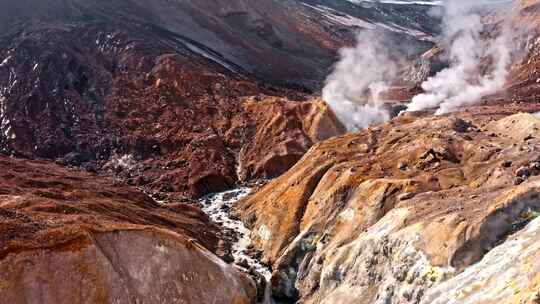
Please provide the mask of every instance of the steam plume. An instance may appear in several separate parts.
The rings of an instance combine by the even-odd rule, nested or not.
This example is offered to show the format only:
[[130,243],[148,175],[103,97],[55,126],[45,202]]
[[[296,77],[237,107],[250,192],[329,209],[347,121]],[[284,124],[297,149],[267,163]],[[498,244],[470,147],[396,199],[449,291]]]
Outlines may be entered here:
[[[430,108],[438,108],[437,114],[449,112],[461,106],[478,102],[481,98],[499,91],[504,87],[510,66],[518,52],[519,43],[514,43],[519,34],[511,25],[512,9],[506,10],[509,14],[502,18],[502,27],[491,32],[489,38],[486,37],[486,26],[482,20],[482,16],[492,0],[446,0],[442,12],[442,29],[438,44],[443,47],[450,66],[429,78],[422,85],[424,93],[415,96],[408,106],[409,112]],[[337,63],[333,72],[328,78],[323,93],[323,97],[350,131],[388,120],[389,114],[381,101],[380,95],[399,75],[405,63],[392,53],[397,44],[388,41],[387,36],[365,30],[358,37],[358,42],[356,48],[347,48],[341,51],[341,60]]]
[[323,99],[327,101],[338,117],[345,125],[349,131],[366,127],[372,124],[389,120],[389,114],[382,106],[379,95],[386,90],[388,81],[395,78],[399,69],[399,61],[389,51],[385,36],[379,32],[366,31],[358,34],[356,47],[342,49],[340,53],[341,59],[336,65],[332,74],[327,78],[326,85],[323,90]]
[[[408,108],[409,112],[430,108],[438,107],[438,114],[450,112],[461,106],[476,103],[483,97],[497,92],[503,88],[507,78],[510,64],[517,51],[517,44],[513,43],[517,33],[510,27],[509,16],[505,16],[500,33],[492,39],[484,39],[482,36],[485,30],[485,25],[481,19],[481,11],[490,1],[451,0],[445,2],[445,13],[443,17],[443,31],[440,40],[448,54],[450,66],[424,82],[422,86],[424,93],[414,97]],[[491,62],[488,72],[482,70],[482,65],[486,62]]]

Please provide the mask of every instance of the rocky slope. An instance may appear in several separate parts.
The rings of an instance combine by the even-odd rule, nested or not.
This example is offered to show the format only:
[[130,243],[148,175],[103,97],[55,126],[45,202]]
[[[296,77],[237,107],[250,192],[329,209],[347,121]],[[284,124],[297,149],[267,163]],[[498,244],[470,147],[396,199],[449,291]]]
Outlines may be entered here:
[[[499,297],[498,289],[529,303],[538,295],[534,277],[538,264],[538,250],[533,240],[537,222],[526,225],[540,214],[539,181],[535,176],[540,174],[540,119],[530,114],[518,114],[504,117],[505,112],[499,108],[499,114],[462,113],[439,117],[423,117],[411,114],[361,132],[331,139],[313,147],[299,163],[282,176],[267,185],[239,206],[239,214],[253,227],[256,244],[264,250],[264,258],[275,266],[272,280],[274,294],[287,298],[299,298],[305,303],[417,303],[423,300],[448,297],[444,290],[452,290],[458,303],[492,303]],[[509,255],[499,262],[500,251],[509,246],[505,241],[520,243],[521,254]],[[483,273],[482,280],[465,276],[480,269],[481,265],[497,265],[501,267],[496,271]],[[530,275],[529,279],[516,285],[512,283],[517,269],[523,269],[522,275]],[[499,276],[506,276],[509,280],[492,288]],[[475,279],[475,288],[463,282]],[[528,288],[521,284],[534,284]]]
[[[343,126],[320,98],[308,94],[320,87],[340,48],[353,43],[356,29],[386,28],[397,39],[408,39],[422,50],[431,47],[432,23],[417,22],[430,20],[427,7],[401,8],[391,4],[374,4],[373,8],[341,1],[253,1],[235,0],[217,4],[213,1],[132,1],[28,0],[16,2],[0,0],[0,154],[0,186],[0,302],[13,303],[252,303],[261,295],[253,279],[219,259],[231,251],[219,228],[195,206],[180,203],[251,180],[276,177],[290,168],[316,143],[344,132]],[[124,182],[151,192],[159,203]],[[102,174],[110,174],[120,179],[109,179]]]
[[[29,22],[4,24],[0,44],[0,149],[5,153],[23,157],[56,159],[62,164],[82,167],[91,171],[113,171],[135,185],[145,186],[154,191],[181,193],[189,197],[225,189],[244,178],[259,178],[276,176],[290,167],[316,140],[340,133],[340,125],[320,101],[309,99],[301,90],[263,85],[257,80],[266,75],[262,71],[255,76],[232,57],[226,57],[206,46],[178,34],[189,29],[176,28],[165,20],[150,22],[168,8],[185,14],[193,9],[189,3],[155,3],[153,9],[145,10],[134,4],[104,9],[88,2],[53,2],[43,8],[32,1],[13,4],[4,0],[1,20],[7,22],[14,18],[29,18]],[[318,54],[316,50],[329,52],[341,44],[337,38],[322,46],[310,45],[318,36],[291,29],[291,34],[304,36],[295,39],[314,51],[309,54],[330,60],[331,56]],[[251,56],[266,58],[283,58],[297,62],[293,50],[288,57],[254,52]],[[245,43],[263,46],[255,32],[255,37],[247,36]],[[290,66],[308,76],[307,68],[289,63],[279,65]],[[58,16],[50,21],[47,13],[57,9]],[[207,21],[213,21],[212,16],[196,16]],[[226,12],[214,12],[228,21]],[[227,31],[214,24],[213,31]],[[252,31],[247,27],[238,25],[240,29]],[[262,61],[261,66],[275,66]],[[232,8],[222,7],[226,11],[236,11]],[[134,9],[133,15],[122,15]],[[208,11],[198,6],[199,13]],[[260,136],[271,136],[261,141]],[[276,73],[275,78],[285,79]],[[192,29],[202,25],[192,24]]]
[[[14,3],[0,0],[0,151],[4,154],[44,161],[30,161],[0,156],[0,300],[12,303],[132,303],[167,303],[181,301],[192,303],[255,303],[257,295],[255,281],[217,257],[231,251],[221,236],[241,227],[242,248],[232,248],[236,258],[245,252],[258,253],[247,246],[247,229],[227,213],[233,199],[224,195],[206,198],[204,209],[231,226],[221,230],[198,208],[178,202],[229,188],[241,182],[277,177],[238,205],[235,212],[250,227],[255,246],[262,250],[263,264],[272,265],[271,294],[285,302],[322,303],[539,303],[540,119],[531,113],[539,112],[537,66],[540,50],[536,36],[527,41],[525,57],[513,64],[506,92],[485,98],[480,104],[449,115],[434,116],[432,112],[409,113],[355,134],[347,134],[328,106],[310,92],[319,88],[340,47],[353,43],[354,29],[387,29],[396,43],[407,41],[415,46],[405,61],[414,63],[400,84],[387,93],[389,101],[408,101],[419,89],[417,84],[447,64],[431,41],[439,26],[430,13],[435,3],[393,1],[297,0],[230,1],[216,5],[215,1],[83,1],[31,0]],[[537,2],[523,0],[519,13],[523,21],[537,27],[539,8]],[[159,203],[117,180],[69,169],[59,165],[112,175],[152,193]],[[493,17],[491,30],[497,28],[497,17]]]
[[141,0],[131,1],[123,0],[112,3],[107,1],[55,0],[40,1],[30,0],[14,3],[4,0],[0,4],[0,32],[4,33],[13,30],[13,25],[22,22],[41,22],[40,27],[45,24],[104,23],[148,27],[174,35],[174,39],[186,45],[192,50],[235,71],[247,71],[267,83],[294,84],[315,89],[326,76],[328,67],[333,64],[336,51],[345,44],[352,42],[355,33],[351,29],[381,27],[408,35],[430,37],[437,29],[437,21],[428,14],[432,6],[414,5],[407,6],[388,3],[354,3],[344,0],[289,0],[285,1],[267,0],[250,1],[234,0],[217,4],[213,1],[162,0],[156,1]]
[[519,13],[520,17],[518,20],[531,26],[532,37],[524,48],[526,51],[521,61],[512,66],[512,71],[508,81],[507,88],[508,96],[505,96],[503,99],[515,101],[527,101],[538,102],[540,75],[540,37],[540,7],[538,1],[520,1]]
[[34,162],[0,157],[0,303],[172,303],[180,300],[186,303],[253,303],[256,296],[256,289],[253,281],[233,266],[226,264],[215,255],[218,246],[217,229],[199,209],[179,203],[167,205],[158,204],[147,196],[121,183],[88,174],[70,170],[45,162]]
[[319,88],[336,58],[338,49],[354,42],[355,30],[379,28],[392,32],[396,41],[405,39],[422,51],[433,44],[425,41],[437,30],[436,22],[428,13],[430,6],[418,5],[407,6],[391,4],[354,4],[347,1],[251,1],[237,0],[217,5],[212,1],[85,1],[29,0],[15,3],[3,0],[0,6],[0,152],[18,157],[51,159],[65,165],[80,167],[88,171],[111,172],[137,186],[143,186],[163,198],[170,196],[198,197],[207,193],[224,190],[241,181],[278,176],[289,168],[317,141],[342,133],[344,129],[322,102],[305,93]]
[[[446,115],[436,116],[430,111],[404,114],[386,123],[351,134],[335,137],[317,144],[290,170],[260,189],[236,208],[236,212],[253,231],[252,237],[257,247],[263,250],[263,260],[274,267],[271,282],[274,295],[284,301],[307,303],[536,303],[540,302],[538,229],[540,222],[540,125],[537,80],[539,7],[537,1],[523,1],[516,11],[518,21],[530,26],[523,56],[512,64],[507,86],[501,93],[486,97],[480,103]],[[431,51],[424,56],[429,69],[437,59],[437,52]],[[489,21],[493,30],[499,27],[496,15]]]
[[300,0],[303,4],[320,12],[323,16],[340,24],[349,24],[357,27],[370,29],[383,28],[393,32],[405,34],[403,37],[412,36],[420,40],[425,40],[430,41],[434,40],[434,35],[440,31],[439,20],[436,13],[441,10],[440,3],[435,3],[427,1],[401,1],[378,1],[334,0]]

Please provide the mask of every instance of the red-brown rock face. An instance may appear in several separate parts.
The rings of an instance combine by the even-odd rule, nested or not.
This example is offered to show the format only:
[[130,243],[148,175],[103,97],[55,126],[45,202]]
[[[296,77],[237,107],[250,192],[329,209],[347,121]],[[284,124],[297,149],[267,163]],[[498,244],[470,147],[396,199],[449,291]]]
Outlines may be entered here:
[[[459,294],[468,293],[460,283],[468,279],[461,276],[451,279],[463,271],[482,271],[472,265],[480,261],[485,265],[496,265],[502,249],[489,252],[540,215],[540,193],[538,179],[540,172],[540,119],[530,114],[507,115],[516,109],[510,106],[472,108],[468,111],[444,116],[422,117],[422,113],[403,115],[388,123],[370,128],[357,133],[332,138],[316,145],[289,171],[266,185],[238,206],[238,214],[252,227],[255,244],[264,251],[264,258],[274,266],[272,282],[275,295],[287,298],[298,298],[307,303],[383,303],[387,301],[418,304],[430,290],[450,279],[445,287],[451,289],[459,303]],[[519,258],[517,251],[501,265],[500,274],[516,281],[513,270],[522,267],[540,268],[539,262],[530,262],[540,253],[530,238],[533,233],[525,232],[514,237],[527,239],[526,254]],[[489,282],[497,277],[497,271],[486,269],[489,275],[483,276],[476,294],[464,303],[476,303],[472,300],[485,294],[486,304],[495,301],[493,290],[501,290]],[[527,281],[506,285],[509,293],[520,292],[519,298],[528,304],[535,294],[528,286],[535,284],[534,271],[527,271]],[[443,300],[445,291],[438,291],[439,295],[430,295],[430,299]],[[538,224],[531,224],[534,232]]]
[[[329,110],[317,111],[323,106],[317,101],[307,101],[305,95],[291,91],[264,88],[255,81],[230,71],[216,63],[190,51],[180,44],[174,44],[171,37],[164,38],[150,31],[134,32],[130,29],[91,25],[82,25],[72,28],[27,28],[20,34],[3,38],[5,61],[0,68],[0,81],[5,89],[1,98],[2,135],[1,144],[5,152],[27,157],[60,158],[61,163],[85,168],[92,171],[103,168],[113,171],[136,185],[147,186],[155,191],[178,192],[191,196],[196,196],[230,187],[238,181],[237,169],[244,160],[260,167],[249,173],[238,172],[249,179],[275,176],[286,170],[319,138],[310,132],[321,128],[318,123],[335,124],[320,134],[323,138],[342,132]],[[265,97],[275,94],[282,97]]]
[[180,301],[187,303],[253,303],[256,291],[253,281],[232,266],[224,263],[213,253],[217,246],[216,229],[201,211],[183,204],[161,205],[136,190],[109,179],[64,169],[49,163],[0,158],[0,303],[172,303]]
[[[56,159],[62,164],[82,167],[90,171],[111,171],[135,185],[147,187],[155,192],[173,192],[196,196],[229,188],[240,180],[274,177],[288,169],[317,140],[342,133],[342,128],[320,101],[309,99],[299,83],[273,87],[274,82],[269,78],[260,83],[261,78],[266,72],[251,74],[235,63],[203,45],[160,27],[159,23],[129,22],[123,17],[113,22],[100,15],[92,8],[74,8],[60,5],[58,9],[74,16],[59,19],[57,24],[38,14],[41,8],[36,10],[35,22],[13,25],[0,39],[0,151],[22,157]],[[341,35],[325,43],[314,41],[331,39],[295,28],[300,41],[320,51],[327,60],[343,41]],[[264,50],[264,58],[289,60],[291,58],[267,55],[277,50]],[[15,15],[29,13],[22,3]],[[258,50],[245,49],[252,57]],[[310,74],[305,68],[298,68],[299,73]],[[80,14],[94,16],[86,21]],[[247,42],[256,38],[246,35]],[[302,66],[311,64],[307,61],[301,61]]]
[[[477,105],[461,108],[451,114],[435,116],[430,112],[406,113],[386,123],[316,143],[298,163],[280,177],[269,182],[237,207],[237,213],[253,229],[252,237],[256,246],[264,251],[263,258],[273,265],[272,286],[275,296],[305,303],[538,303],[540,296],[539,288],[540,174],[540,124],[538,96],[539,75],[538,4],[527,1],[516,13],[519,21],[531,26],[523,56],[511,65],[507,88],[501,88],[502,94],[486,97]],[[493,17],[490,29],[498,28],[497,18]],[[426,54],[428,61],[437,57],[435,52]]]
[[[532,303],[538,303],[540,278],[540,120],[531,113],[538,111],[540,40],[530,39],[522,61],[513,64],[507,91],[461,112],[437,117],[427,113],[410,113],[354,134],[347,134],[328,106],[311,92],[319,88],[340,47],[352,43],[354,28],[388,27],[397,43],[418,46],[401,60],[415,63],[383,98],[404,103],[420,91],[416,84],[446,65],[440,49],[429,42],[429,33],[437,27],[426,13],[433,10],[427,4],[354,3],[350,1],[306,0],[279,1],[139,0],[104,2],[73,0],[0,2],[0,153],[37,161],[0,157],[0,304],[6,303],[255,303],[258,291],[252,279],[217,256],[227,245],[217,237],[218,229],[198,208],[178,202],[229,188],[239,183],[276,177],[237,207],[237,214],[253,228],[253,242],[273,269],[271,285],[275,297],[306,303]],[[525,0],[519,12],[523,20],[537,26],[539,5]],[[65,168],[69,166],[119,177],[123,182]],[[124,182],[155,193],[159,203]],[[419,59],[412,54],[427,52]],[[490,28],[497,29],[497,17]]]
[[[13,2],[0,0],[0,151],[21,157],[57,159],[63,164],[82,167],[90,171],[112,171],[136,185],[145,186],[156,192],[178,192],[190,197],[224,189],[242,180],[277,176],[290,167],[317,140],[338,134],[342,131],[330,112],[305,93],[319,90],[341,47],[353,44],[356,28],[388,28],[399,41],[406,40],[424,49],[431,44],[425,41],[437,29],[436,20],[428,15],[429,7],[418,5],[410,7],[392,4],[373,4],[373,8],[355,5],[346,2],[300,0],[288,1],[263,0],[259,1],[234,0],[218,3],[214,1],[122,0],[111,3],[101,1],[59,0]],[[262,106],[252,105],[262,100]],[[314,137],[313,130],[321,131]]]

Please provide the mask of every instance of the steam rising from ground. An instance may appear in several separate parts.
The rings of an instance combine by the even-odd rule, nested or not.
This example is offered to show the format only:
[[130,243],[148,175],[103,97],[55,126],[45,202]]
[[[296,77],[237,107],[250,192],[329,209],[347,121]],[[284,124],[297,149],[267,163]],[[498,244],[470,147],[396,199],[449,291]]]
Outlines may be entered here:
[[[497,92],[502,89],[505,84],[513,57],[517,54],[519,44],[514,42],[518,32],[510,26],[511,15],[504,16],[502,27],[498,35],[490,39],[485,39],[481,36],[485,31],[485,24],[482,22],[480,12],[490,1],[484,1],[455,0],[446,2],[441,42],[448,55],[450,66],[424,82],[422,86],[425,93],[415,96],[407,110],[414,111],[438,107],[437,113],[441,114],[453,111],[459,107],[476,103],[483,97]],[[482,65],[487,61],[491,62],[490,68],[486,71],[482,71]]]
[[[512,9],[505,10],[509,16],[503,16],[502,22],[496,33],[486,30],[486,26],[482,19],[482,10],[489,6],[490,0],[450,0],[444,2],[444,12],[442,16],[442,32],[437,43],[442,46],[450,66],[429,78],[422,85],[424,92],[414,97],[408,108],[409,112],[437,107],[440,114],[452,111],[461,106],[475,103],[485,96],[495,93],[504,87],[510,65],[517,54],[519,45],[515,40],[521,33],[511,26]],[[396,47],[396,43],[390,43],[381,33],[364,32],[359,35],[357,47],[345,49],[341,52],[341,59],[337,64],[332,74],[328,78],[323,93],[323,98],[327,101],[338,117],[351,131],[388,120],[389,114],[380,97],[382,92],[399,77],[400,70],[405,64],[401,61],[395,59],[400,57],[390,54]],[[484,35],[488,32],[492,35],[488,38]]]
[[382,122],[389,119],[389,114],[382,106],[380,95],[387,87],[388,80],[396,78],[399,68],[399,64],[388,50],[387,40],[384,35],[379,32],[367,31],[358,34],[356,47],[342,49],[340,53],[341,59],[336,65],[332,74],[328,77],[323,92],[323,99],[327,101],[338,117],[350,131],[365,127],[371,124]]

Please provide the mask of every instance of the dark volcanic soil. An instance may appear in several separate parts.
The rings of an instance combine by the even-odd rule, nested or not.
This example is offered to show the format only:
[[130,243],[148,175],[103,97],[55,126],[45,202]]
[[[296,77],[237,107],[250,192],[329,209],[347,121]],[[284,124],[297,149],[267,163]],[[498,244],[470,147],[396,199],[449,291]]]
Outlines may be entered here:
[[[177,193],[191,197],[226,189],[241,181],[278,176],[289,168],[316,142],[342,132],[342,128],[325,106],[307,94],[320,87],[341,47],[353,44],[355,29],[387,22],[397,41],[429,38],[432,28],[420,27],[414,22],[404,27],[407,18],[398,17],[398,6],[381,5],[374,9],[364,7],[308,1],[236,0],[218,4],[213,1],[155,1],[141,0],[131,1],[31,0],[15,2],[0,0],[0,150],[4,153],[21,157],[53,159],[64,165],[77,166],[89,171],[108,171],[124,178],[134,185],[145,186],[154,192]],[[401,8],[410,20],[427,20],[426,7]],[[417,41],[420,50],[430,47],[430,43]]]
[[[239,181],[237,170],[241,158],[252,161],[272,162],[259,171],[240,173],[249,178],[274,176],[288,169],[319,137],[308,134],[320,115],[334,120],[328,111],[320,111],[320,101],[308,101],[304,93],[288,89],[265,87],[233,63],[212,56],[218,56],[202,46],[195,51],[177,35],[151,25],[118,23],[110,21],[67,24],[37,23],[18,26],[0,38],[0,115],[1,125],[0,148],[4,153],[30,158],[56,159],[62,164],[82,167],[90,171],[106,169],[122,175],[133,184],[142,186],[159,181],[152,188],[157,191],[179,192],[194,196],[227,188]],[[258,132],[271,136],[281,134],[256,147],[252,146]],[[268,150],[269,154],[240,155],[242,149]],[[260,102],[268,108],[254,106]]]

